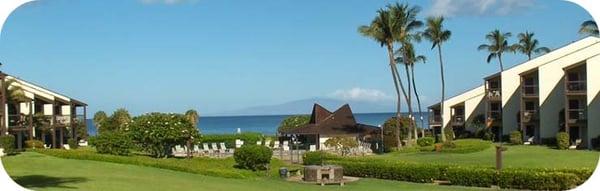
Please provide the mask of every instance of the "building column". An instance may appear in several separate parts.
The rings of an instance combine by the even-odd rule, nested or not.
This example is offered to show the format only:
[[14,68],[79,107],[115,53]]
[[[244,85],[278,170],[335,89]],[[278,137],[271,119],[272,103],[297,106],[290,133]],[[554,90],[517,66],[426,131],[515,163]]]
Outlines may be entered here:
[[33,110],[34,104],[33,106],[33,102],[32,100],[29,104],[29,140],[33,140],[34,133],[33,124]]

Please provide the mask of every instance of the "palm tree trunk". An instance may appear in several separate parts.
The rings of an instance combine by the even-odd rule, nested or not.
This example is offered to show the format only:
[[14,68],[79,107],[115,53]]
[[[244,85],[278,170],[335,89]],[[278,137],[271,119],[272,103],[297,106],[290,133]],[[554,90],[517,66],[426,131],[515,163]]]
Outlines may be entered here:
[[503,66],[502,59],[501,58],[502,54],[498,54],[498,57],[501,71],[499,72],[503,72],[504,71]]
[[446,142],[446,138],[444,132],[444,125],[445,125],[443,121],[444,115],[444,110],[445,90],[445,85],[444,70],[442,56],[441,46],[442,45],[438,44],[438,53],[440,65],[441,83],[441,94],[440,111],[442,124],[440,128],[441,132],[441,136],[442,142]]
[[413,123],[413,119],[412,101],[411,83],[410,85],[411,77],[409,71],[408,63],[405,63],[405,69],[407,77],[408,91],[407,103],[408,107],[409,115],[409,123],[408,134],[409,139],[408,141],[410,145],[412,137],[412,132],[414,128]]
[[397,77],[397,73],[395,60],[393,56],[393,47],[391,43],[387,43],[388,52],[390,69],[392,73],[393,80],[395,89],[397,96],[397,104],[396,119],[395,124],[396,122],[397,131],[395,132],[396,142],[396,147],[398,148],[402,148],[402,145],[400,137],[400,133],[401,127],[400,128],[401,108],[401,96],[398,84],[399,79]]
[[[420,99],[417,90],[415,80],[414,68],[414,64],[411,65],[411,66],[412,84],[415,95],[417,101],[419,114],[420,119],[421,123],[421,127],[424,128],[424,123],[422,115],[422,111]],[[418,132],[416,126],[416,124],[414,130],[415,138],[418,139]],[[424,135],[425,134],[421,135],[424,136]]]

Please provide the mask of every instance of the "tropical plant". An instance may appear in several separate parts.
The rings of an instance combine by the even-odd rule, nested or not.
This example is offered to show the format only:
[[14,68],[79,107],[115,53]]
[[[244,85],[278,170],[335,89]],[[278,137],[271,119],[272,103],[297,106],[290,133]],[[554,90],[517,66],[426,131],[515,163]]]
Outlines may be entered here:
[[[390,11],[386,9],[380,9],[377,11],[377,15],[369,25],[363,25],[358,28],[359,33],[374,40],[379,43],[381,47],[385,46],[387,49],[390,70],[392,74],[393,80],[394,85],[397,97],[397,104],[396,117],[401,117],[401,99],[400,88],[402,84],[401,80],[398,78],[396,65],[394,57],[394,43],[396,40],[397,32],[399,27],[396,23],[394,16],[390,14]],[[395,136],[397,145],[395,146],[398,148],[402,147],[400,139],[400,131],[396,131],[396,135]],[[402,90],[405,96],[406,96],[403,86]],[[395,126],[399,127],[400,123]]]
[[191,122],[193,126],[197,127],[199,120],[199,115],[197,111],[192,109],[189,110],[184,113],[185,117]]
[[579,32],[581,34],[595,36],[599,36],[599,32],[598,27],[596,22],[592,20],[587,20],[582,23],[580,27]]
[[103,111],[99,111],[94,114],[93,121],[97,131],[101,129],[102,124],[107,120],[108,120],[108,118],[107,114]]
[[[437,47],[439,59],[440,66],[441,82],[441,99],[440,104],[442,109],[440,109],[441,115],[443,121],[444,112],[445,88],[444,68],[442,56],[442,44],[450,39],[451,35],[451,31],[445,29],[443,26],[444,17],[431,17],[427,18],[426,23],[426,28],[422,35],[426,39],[432,42],[432,49]],[[444,143],[446,139],[444,134],[442,133],[442,140]]]
[[539,41],[533,37],[534,33],[526,31],[525,33],[521,33],[517,35],[519,42],[513,45],[512,44],[512,49],[521,53],[527,56],[530,61],[532,57],[532,54],[541,54],[550,52],[550,49],[546,47],[539,47]]
[[492,59],[497,58],[499,63],[501,73],[504,69],[502,59],[502,55],[506,52],[514,52],[514,50],[508,44],[508,43],[507,39],[513,35],[509,32],[505,33],[503,33],[498,30],[493,30],[495,31],[492,31],[486,35],[486,39],[488,40],[489,44],[483,44],[478,47],[478,50],[485,50],[489,52],[487,59],[486,58],[487,63],[490,63]]
[[253,170],[262,170],[267,169],[267,165],[269,164],[272,157],[272,151],[268,147],[259,145],[255,145],[249,144],[251,145],[245,145],[240,148],[236,149],[234,156],[234,160],[236,161],[238,169],[239,168]]
[[51,116],[44,115],[42,112],[37,112],[39,113],[35,113],[33,117],[33,126],[38,130],[39,130],[41,135],[42,141],[43,142],[45,143],[46,139],[46,134],[50,133],[52,132],[51,117]]
[[5,87],[6,92],[8,96],[7,97],[7,101],[14,103],[17,103],[28,102],[32,100],[26,96],[24,91],[19,81],[18,82],[15,78],[11,78],[9,79],[5,79],[3,82],[2,87]]
[[334,148],[337,150],[341,151],[341,155],[343,156],[350,153],[350,149],[353,148],[358,147],[358,143],[356,139],[352,137],[333,137],[324,142],[325,146]]
[[[411,43],[407,43],[398,51],[401,52],[398,57],[396,57],[397,63],[403,63],[407,71],[410,65],[410,75],[407,73],[407,76],[409,80],[409,94],[411,93],[410,89],[411,85],[410,81],[412,81],[412,85],[417,102],[418,107],[419,111],[419,115],[421,122],[421,127],[424,127],[424,122],[422,114],[421,102],[418,94],[416,86],[415,79],[414,67],[416,63],[420,62],[425,63],[426,61],[426,57],[422,55],[416,56],[415,53],[414,47]],[[415,138],[415,140],[418,139],[418,134],[416,126],[413,124],[411,124]],[[409,100],[411,100],[410,95],[409,96]],[[411,113],[411,119],[413,116]]]
[[117,109],[111,116],[111,119],[114,125],[116,125],[117,130],[121,130],[127,125],[131,122],[131,116],[127,110],[123,108],[119,108],[121,109]]
[[184,115],[178,114],[154,113],[149,113],[134,118],[131,123],[124,128],[124,131],[130,135],[135,144],[139,145],[142,149],[157,158],[166,157],[170,154],[172,148],[176,145],[184,145],[188,144],[190,140],[198,140],[200,136],[199,132]]
[[289,130],[301,127],[304,125],[308,124],[310,120],[310,116],[308,115],[294,115],[296,116],[291,116],[286,118],[282,121],[278,127],[277,131],[280,132],[286,131]]
[[[384,122],[383,127],[383,139],[384,151],[388,152],[394,150],[391,148],[398,144],[396,141],[401,140],[407,139],[407,137],[404,137],[408,134],[409,128],[409,124],[413,121],[407,117],[401,117],[399,121],[397,117],[391,117]],[[396,139],[392,138],[397,134],[401,135],[401,139]],[[400,124],[400,127],[395,125]],[[399,133],[396,131],[400,131]]]

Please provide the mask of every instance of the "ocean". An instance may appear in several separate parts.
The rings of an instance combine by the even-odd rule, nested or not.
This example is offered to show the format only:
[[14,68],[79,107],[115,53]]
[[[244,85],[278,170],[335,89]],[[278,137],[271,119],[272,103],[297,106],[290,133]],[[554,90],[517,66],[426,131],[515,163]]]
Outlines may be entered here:
[[[222,116],[200,117],[198,127],[202,134],[227,134],[236,133],[238,128],[240,128],[241,132],[258,132],[267,135],[275,135],[277,128],[282,120],[292,115],[266,115],[264,116]],[[387,119],[395,115],[394,113],[359,113],[354,115],[358,123],[361,123],[376,126],[383,124]],[[92,121],[88,119],[88,131],[90,135],[95,135],[96,131]],[[425,127],[428,127],[428,122],[427,113],[423,113]],[[420,122],[418,119],[418,114],[414,114],[417,116],[417,125],[420,126]]]

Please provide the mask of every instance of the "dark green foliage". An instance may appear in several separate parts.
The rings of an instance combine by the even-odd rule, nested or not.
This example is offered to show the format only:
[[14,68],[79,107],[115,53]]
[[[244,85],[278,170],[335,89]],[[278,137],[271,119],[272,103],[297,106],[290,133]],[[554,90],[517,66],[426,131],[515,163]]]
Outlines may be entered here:
[[9,135],[1,135],[0,138],[0,147],[4,149],[4,151],[3,152],[8,155],[16,154],[18,151],[16,150],[15,141],[15,137],[11,134],[7,134]]
[[[392,117],[392,118],[387,119],[383,125],[383,131],[384,139],[383,141],[385,152],[388,152],[392,150],[392,148],[396,148],[397,146],[396,131],[397,133],[398,129],[396,125],[396,117]],[[410,119],[406,117],[402,117],[400,120],[400,126],[401,124],[400,133],[400,139],[402,140],[406,139],[406,138],[408,131],[409,124],[411,121]]]
[[451,126],[447,126],[449,127],[444,128],[445,138],[446,136],[446,141],[452,141],[456,138],[454,132],[453,128]]
[[257,145],[248,144],[241,147],[236,150],[234,154],[234,158],[237,164],[237,167],[244,169],[255,170],[264,170],[270,162],[272,155],[272,151],[268,147]]
[[154,113],[149,113],[134,118],[130,125],[126,126],[125,127],[124,131],[129,133],[133,142],[143,150],[155,157],[159,158],[166,157],[171,153],[171,149],[176,145],[187,145],[188,141],[196,141],[200,139],[200,135],[197,128],[184,115],[178,114]]
[[38,140],[29,140],[25,141],[25,147],[27,148],[31,148],[35,149],[44,148],[44,143],[42,141]]
[[294,129],[302,126],[308,124],[310,120],[310,116],[306,115],[298,115],[294,116],[291,116],[284,119],[280,124],[278,128],[278,132],[282,132],[282,131]]
[[569,135],[565,132],[559,132],[556,137],[556,142],[557,148],[562,150],[567,149],[568,149],[570,145],[569,140]]
[[[254,144],[258,141],[262,141],[264,138],[262,134],[260,133],[248,132],[244,132],[246,133],[234,134],[215,134],[203,135],[202,138],[201,142],[206,143],[219,143],[224,142],[227,148],[234,148],[235,146],[235,140],[238,139],[244,141],[244,144]],[[273,144],[273,141],[271,141],[271,144]],[[272,139],[270,140],[274,140],[276,139]]]
[[93,139],[93,144],[96,148],[97,152],[102,154],[123,155],[128,155],[133,145],[132,144],[130,137],[125,134],[116,132],[106,132],[99,135]]
[[448,180],[451,184],[456,185],[468,186],[483,187],[489,187],[497,183],[497,178],[498,174],[496,170],[489,168],[483,168],[461,167],[449,167],[446,171],[446,176]]
[[434,144],[435,142],[434,138],[430,137],[422,137],[417,140],[417,144],[422,147],[430,146]]
[[556,146],[557,142],[555,141],[557,140],[556,137],[550,137],[546,138],[542,138],[541,140],[541,142],[543,145],[552,146],[550,147]]
[[96,124],[98,134],[101,134],[105,132],[112,132],[121,131],[125,129],[129,124],[131,121],[131,117],[129,113],[126,109],[122,108],[117,110],[109,117],[108,116],[107,118],[105,113],[101,111],[97,112],[94,117],[94,121]]
[[70,137],[67,141],[68,145],[69,145],[70,149],[77,149],[79,147],[78,143],[75,139],[71,138]]
[[500,174],[498,178],[498,184],[501,188],[516,189],[544,190],[567,190],[576,187],[580,181],[579,178],[575,174],[558,172],[546,172],[518,170],[503,170]]
[[315,151],[311,152],[306,152],[303,156],[303,164],[306,165],[321,165],[321,162],[330,159],[335,159],[336,157],[335,155],[322,151]]
[[458,140],[450,142],[443,143],[443,146],[441,152],[454,153],[470,153],[482,151],[487,149],[491,147],[492,143],[489,141],[482,140],[478,139],[460,139],[462,140]]
[[480,128],[479,130],[478,128],[475,134],[475,137],[479,138],[483,140],[485,140],[492,141],[494,138],[494,133],[490,131],[492,130],[489,128]]
[[443,179],[442,166],[430,164],[415,164],[398,161],[393,161],[375,160],[377,161],[362,159],[340,159],[338,160],[328,160],[326,164],[331,164],[343,166],[344,170],[344,175],[352,176],[394,180],[415,182],[422,183],[431,183],[435,180]]
[[512,131],[510,135],[510,143],[514,145],[519,145],[523,144],[523,140],[522,135],[520,131]]

